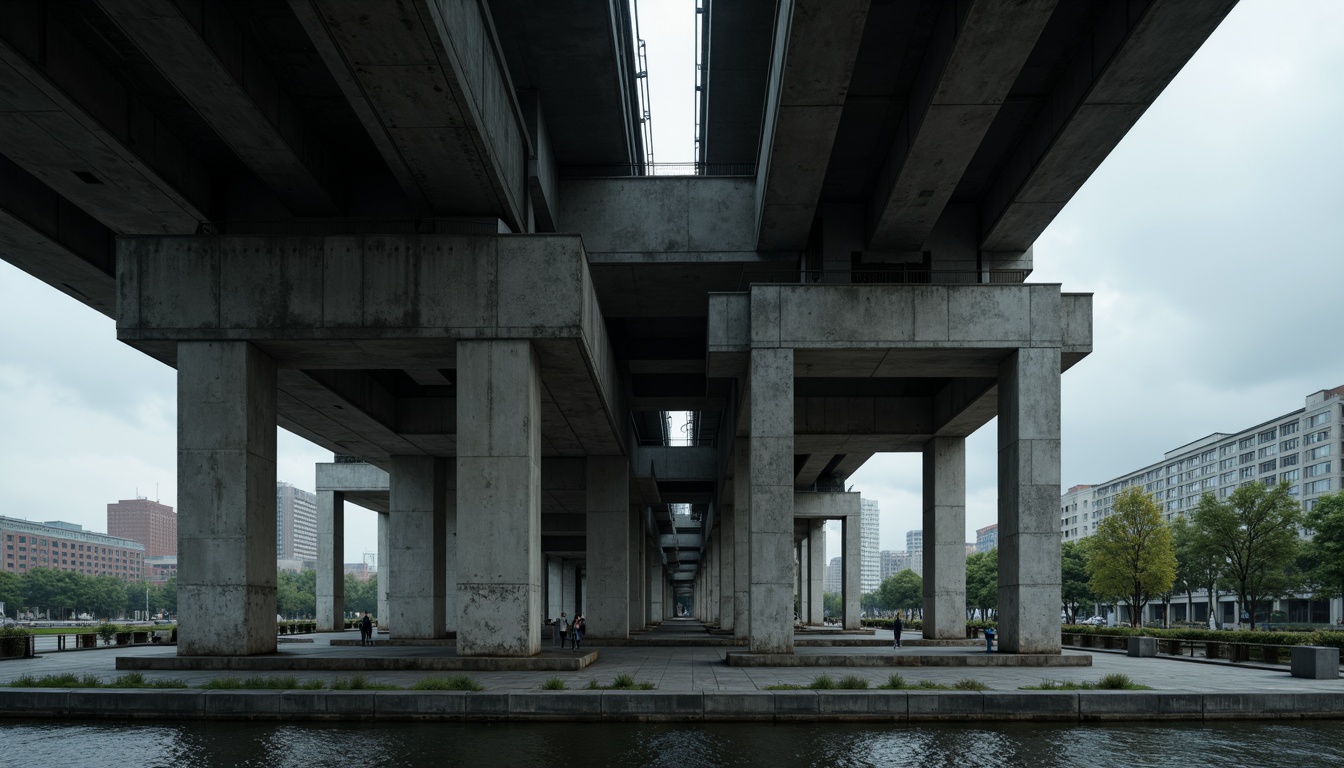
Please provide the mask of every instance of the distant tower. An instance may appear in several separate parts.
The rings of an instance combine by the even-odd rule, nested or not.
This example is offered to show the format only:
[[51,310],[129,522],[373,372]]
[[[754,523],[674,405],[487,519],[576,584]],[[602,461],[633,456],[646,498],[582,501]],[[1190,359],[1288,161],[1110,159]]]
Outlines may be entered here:
[[145,545],[144,557],[176,556],[177,552],[177,517],[172,507],[142,498],[107,503],[107,531],[110,536],[133,540]]
[[317,560],[317,528],[316,495],[280,481],[276,488],[276,559],[297,560]]
[[875,592],[881,584],[881,557],[879,548],[880,538],[880,524],[879,503],[875,500],[861,498],[861,593]]

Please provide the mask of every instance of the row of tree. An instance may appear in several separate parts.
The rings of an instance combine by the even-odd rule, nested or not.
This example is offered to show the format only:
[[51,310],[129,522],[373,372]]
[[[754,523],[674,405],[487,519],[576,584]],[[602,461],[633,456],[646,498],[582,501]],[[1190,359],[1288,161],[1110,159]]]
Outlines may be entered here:
[[1254,630],[1261,605],[1288,594],[1307,594],[1320,599],[1344,595],[1344,493],[1321,496],[1311,511],[1305,513],[1285,482],[1273,487],[1251,482],[1233,491],[1225,500],[1205,493],[1194,512],[1168,523],[1158,502],[1137,487],[1117,494],[1110,515],[1101,521],[1093,535],[1074,545],[1064,544],[1063,603],[1071,621],[1082,604],[1122,600],[1130,606],[1130,624],[1139,626],[1145,606],[1159,599],[1169,604],[1174,596],[1205,590],[1212,610],[1221,594],[1234,594]]
[[175,575],[164,584],[156,585],[127,581],[110,575],[92,576],[73,571],[45,568],[35,568],[24,573],[0,572],[0,601],[6,605],[6,614],[12,617],[26,614],[61,619],[71,619],[85,614],[98,618],[118,619],[134,615],[135,611],[149,610],[151,614],[164,613],[171,614],[177,611],[177,584]]
[[[95,618],[113,620],[131,617],[147,608],[151,615],[176,615],[178,602],[176,574],[162,585],[126,581],[112,576],[91,576],[67,570],[36,568],[22,574],[0,571],[0,602],[4,602],[7,616],[33,615],[60,620],[73,619],[86,614]],[[316,574],[313,570],[298,573],[280,572],[277,583],[277,613],[288,617],[313,616],[316,612]],[[345,610],[353,612],[377,612],[377,583],[375,579],[361,580],[347,574],[345,578]]]

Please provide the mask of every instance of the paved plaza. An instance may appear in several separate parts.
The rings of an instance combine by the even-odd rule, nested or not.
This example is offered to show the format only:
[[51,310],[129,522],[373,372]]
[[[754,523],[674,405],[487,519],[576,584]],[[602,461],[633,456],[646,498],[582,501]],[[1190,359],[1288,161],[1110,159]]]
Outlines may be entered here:
[[[1132,658],[1121,652],[1065,649],[1065,655],[1092,655],[1091,667],[1026,668],[1022,667],[853,667],[759,668],[727,666],[723,658],[733,647],[685,646],[631,646],[597,647],[598,659],[590,667],[574,672],[472,672],[468,675],[492,692],[539,691],[543,682],[557,677],[570,689],[584,689],[594,680],[606,686],[618,675],[627,674],[639,682],[652,683],[659,692],[749,692],[781,684],[805,685],[823,673],[835,679],[851,675],[866,679],[873,688],[886,682],[890,675],[897,672],[910,684],[929,681],[948,685],[967,678],[984,683],[992,691],[1010,691],[1051,680],[1063,682],[1095,681],[1110,673],[1121,673],[1158,691],[1178,693],[1304,693],[1344,691],[1344,680],[1304,680],[1290,676],[1287,665],[1235,664],[1198,658]],[[175,647],[142,646],[50,653],[38,658],[0,662],[0,682],[9,682],[21,676],[69,673],[111,679],[123,673],[116,669],[117,657],[174,656]],[[369,658],[453,655],[452,646],[437,647],[332,645],[333,639],[358,640],[358,631],[300,636],[280,645],[281,656]],[[424,678],[455,673],[451,672],[290,672],[300,683],[319,679],[327,683],[361,674],[365,680],[407,687]],[[838,654],[982,654],[982,648],[931,649],[908,646],[898,651],[890,647],[891,632],[878,631],[875,638],[887,640],[882,646],[834,648],[826,652]],[[273,672],[149,671],[143,673],[148,679],[178,679],[193,687],[215,678],[282,674]],[[918,633],[906,632],[906,640],[918,639]],[[575,652],[548,649],[546,653],[571,654]]]

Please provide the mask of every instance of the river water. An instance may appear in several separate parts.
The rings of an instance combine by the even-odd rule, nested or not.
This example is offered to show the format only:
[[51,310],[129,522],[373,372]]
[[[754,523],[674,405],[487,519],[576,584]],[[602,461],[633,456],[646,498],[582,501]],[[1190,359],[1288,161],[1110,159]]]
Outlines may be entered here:
[[0,766],[180,766],[206,768],[246,766],[377,768],[396,766],[581,766],[587,768],[739,766],[816,767],[917,766],[921,768],[991,766],[1118,768],[1122,767],[1277,766],[1307,768],[1344,766],[1344,722],[1076,725],[995,723],[885,726],[851,723],[747,724],[511,724],[301,724],[190,722],[162,725],[131,723],[70,723],[0,721]]

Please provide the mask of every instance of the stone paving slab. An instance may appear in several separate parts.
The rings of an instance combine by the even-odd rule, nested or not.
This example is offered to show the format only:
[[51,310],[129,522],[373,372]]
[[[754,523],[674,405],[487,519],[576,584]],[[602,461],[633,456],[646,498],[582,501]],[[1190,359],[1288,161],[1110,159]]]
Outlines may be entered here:
[[530,657],[461,657],[456,655],[422,656],[372,656],[361,654],[316,656],[283,655],[210,657],[206,656],[123,656],[116,659],[116,669],[132,671],[258,671],[281,672],[316,671],[386,672],[405,671],[456,671],[499,672],[578,671],[594,663],[598,657],[597,651],[567,655],[546,653]]

